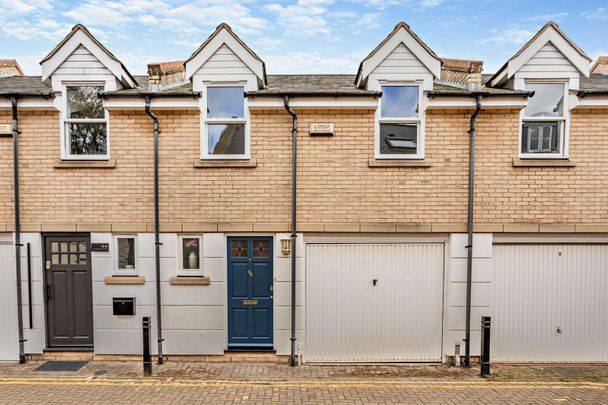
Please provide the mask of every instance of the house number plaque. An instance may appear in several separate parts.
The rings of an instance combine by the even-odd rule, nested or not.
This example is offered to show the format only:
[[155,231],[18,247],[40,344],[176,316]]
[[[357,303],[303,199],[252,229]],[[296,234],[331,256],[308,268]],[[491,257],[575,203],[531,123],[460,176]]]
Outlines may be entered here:
[[333,136],[334,132],[334,127],[333,123],[311,123],[310,126],[310,135],[313,136]]
[[0,123],[0,135],[12,135],[12,126],[13,125],[9,124]]
[[109,243],[92,243],[91,246],[91,251],[96,252],[109,252]]

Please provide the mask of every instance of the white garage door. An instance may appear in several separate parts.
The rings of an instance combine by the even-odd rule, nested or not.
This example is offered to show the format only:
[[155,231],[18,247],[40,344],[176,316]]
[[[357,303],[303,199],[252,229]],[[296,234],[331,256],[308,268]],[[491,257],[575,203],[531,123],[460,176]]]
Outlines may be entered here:
[[608,245],[499,245],[494,247],[494,271],[495,275],[493,308],[492,347],[493,359],[499,361],[608,361]]
[[442,243],[334,243],[330,244],[308,244],[306,249],[305,360],[313,362],[346,362],[441,361],[442,343],[444,248]]
[[15,281],[14,252],[12,242],[0,239],[0,360],[18,360],[18,338],[17,315],[16,286]]

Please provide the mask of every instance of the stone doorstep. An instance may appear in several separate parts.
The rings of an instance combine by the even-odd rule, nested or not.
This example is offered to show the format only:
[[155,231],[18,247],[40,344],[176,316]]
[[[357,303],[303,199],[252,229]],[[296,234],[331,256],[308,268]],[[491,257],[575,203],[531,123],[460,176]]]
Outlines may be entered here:
[[90,361],[94,360],[94,354],[92,351],[70,352],[46,352],[34,354],[27,354],[25,359],[32,361],[48,361],[52,360],[59,361]]

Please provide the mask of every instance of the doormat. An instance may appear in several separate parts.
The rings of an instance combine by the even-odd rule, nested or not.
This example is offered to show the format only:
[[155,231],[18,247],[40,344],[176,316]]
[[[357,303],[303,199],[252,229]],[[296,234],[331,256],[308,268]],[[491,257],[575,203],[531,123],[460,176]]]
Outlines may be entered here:
[[33,371],[52,372],[74,372],[79,370],[86,365],[89,361],[47,361],[39,367]]

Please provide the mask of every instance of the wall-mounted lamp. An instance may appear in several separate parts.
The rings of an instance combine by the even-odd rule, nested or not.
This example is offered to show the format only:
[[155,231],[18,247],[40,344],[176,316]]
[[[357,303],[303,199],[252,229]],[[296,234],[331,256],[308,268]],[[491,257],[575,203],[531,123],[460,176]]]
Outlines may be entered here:
[[291,251],[291,238],[285,238],[281,239],[281,250],[284,256],[285,255],[289,255]]

